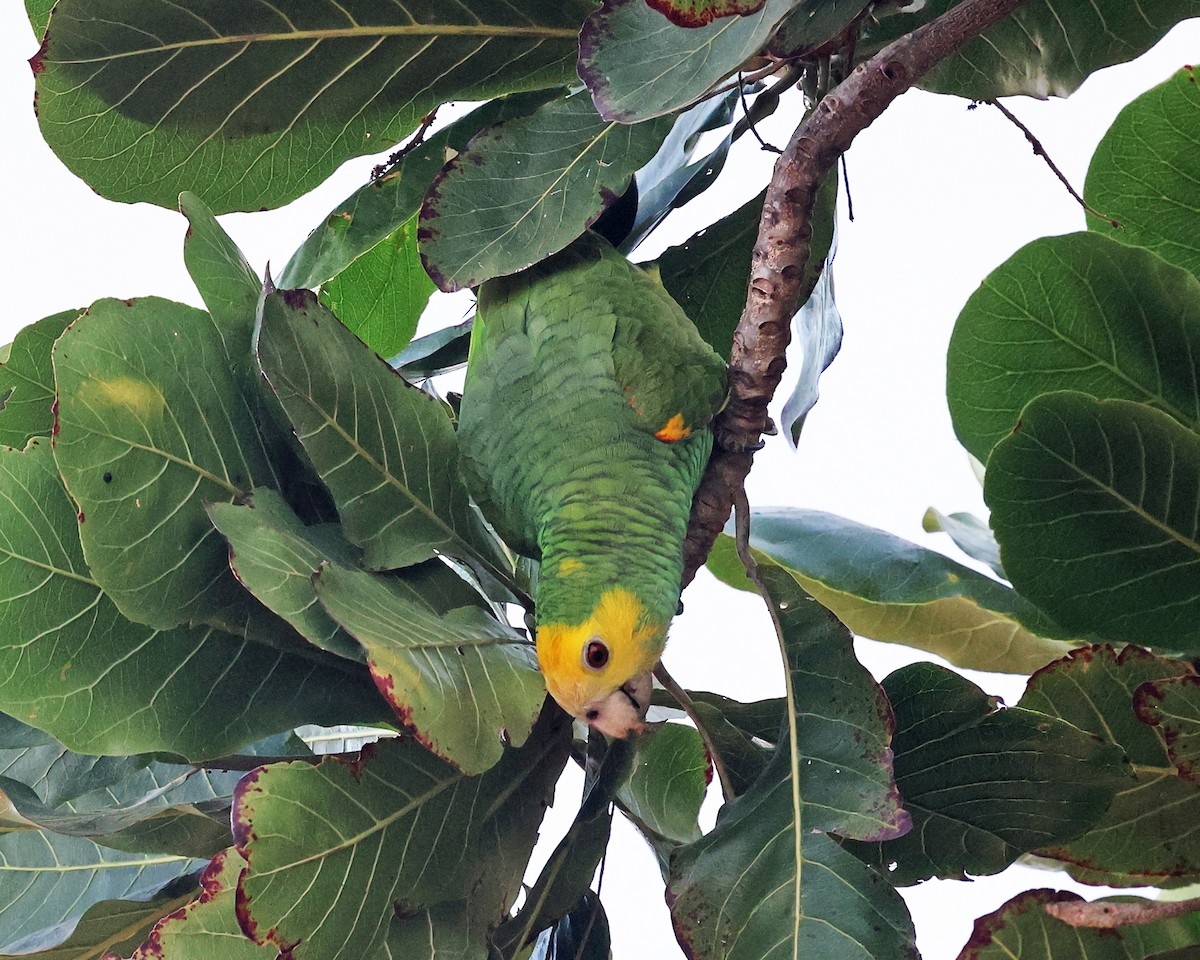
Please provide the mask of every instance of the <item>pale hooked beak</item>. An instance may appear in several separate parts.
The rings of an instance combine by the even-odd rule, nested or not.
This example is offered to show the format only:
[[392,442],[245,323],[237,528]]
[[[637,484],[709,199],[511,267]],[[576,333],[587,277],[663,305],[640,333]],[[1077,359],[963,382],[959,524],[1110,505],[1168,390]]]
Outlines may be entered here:
[[610,737],[624,738],[632,734],[641,734],[645,728],[644,719],[650,703],[652,686],[652,674],[648,671],[634,677],[605,697],[586,704],[580,718],[596,729]]

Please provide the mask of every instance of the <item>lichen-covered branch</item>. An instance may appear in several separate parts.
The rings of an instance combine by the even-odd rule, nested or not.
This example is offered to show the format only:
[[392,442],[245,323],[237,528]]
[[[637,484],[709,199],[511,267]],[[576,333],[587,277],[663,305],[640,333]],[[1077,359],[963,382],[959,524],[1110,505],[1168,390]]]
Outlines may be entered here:
[[1044,906],[1045,913],[1074,927],[1112,930],[1123,926],[1147,924],[1184,915],[1200,909],[1200,898],[1180,901],[1149,901],[1125,903],[1073,901],[1050,903]]
[[684,585],[692,580],[728,519],[736,491],[741,490],[767,422],[767,408],[785,369],[791,318],[811,292],[816,276],[805,279],[811,236],[811,217],[815,196],[822,179],[863,129],[880,116],[885,108],[939,62],[1020,6],[1026,0],[963,0],[940,17],[902,37],[859,66],[802,121],[777,162],[766,194],[753,256],[746,304],[735,333],[730,360],[731,399],[714,425],[718,442],[694,500],[684,552]]

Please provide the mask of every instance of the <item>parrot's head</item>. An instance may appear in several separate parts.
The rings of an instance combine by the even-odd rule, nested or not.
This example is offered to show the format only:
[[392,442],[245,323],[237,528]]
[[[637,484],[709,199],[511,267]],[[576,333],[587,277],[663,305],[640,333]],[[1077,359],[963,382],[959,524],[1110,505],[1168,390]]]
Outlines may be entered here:
[[556,621],[538,625],[537,636],[538,658],[550,693],[565,710],[584,722],[610,736],[621,738],[642,731],[652,689],[651,673],[665,645],[667,622],[658,627],[646,620],[644,607],[635,595],[619,586],[604,590],[597,605],[583,621],[574,625]]

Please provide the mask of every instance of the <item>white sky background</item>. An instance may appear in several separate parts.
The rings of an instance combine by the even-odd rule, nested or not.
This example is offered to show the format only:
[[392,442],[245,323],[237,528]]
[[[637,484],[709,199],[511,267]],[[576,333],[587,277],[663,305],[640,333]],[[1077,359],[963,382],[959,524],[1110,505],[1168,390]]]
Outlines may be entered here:
[[[961,558],[944,535],[924,535],[920,520],[927,506],[984,514],[980,489],[951,430],[944,394],[945,347],[959,309],[984,276],[1022,245],[1037,237],[1083,229],[1083,214],[1024,140],[992,107],[968,111],[964,100],[915,92],[904,96],[858,139],[847,157],[856,222],[842,221],[835,273],[838,303],[846,328],[841,353],[821,382],[821,399],[809,418],[796,453],[778,436],[757,457],[748,492],[752,504],[814,507],[851,517]],[[9,226],[2,247],[6,307],[0,315],[0,344],[40,317],[107,297],[156,295],[201,305],[182,263],[183,217],[148,205],[127,206],[104,201],[62,167],[40,138],[31,107],[34,81],[25,61],[37,49],[21,4],[13,0],[0,7],[0,128],[5,134],[0,199]],[[686,613],[676,621],[665,663],[682,684],[749,700],[782,694],[779,658],[767,617],[756,599],[719,586],[703,571],[684,596]],[[1200,61],[1200,20],[1179,26],[1144,58],[1097,74],[1067,101],[1008,100],[1007,104],[1034,132],[1080,191],[1091,152],[1121,107],[1183,64]],[[680,956],[673,939],[653,857],[618,817],[603,887],[617,959]],[[1000,876],[968,883],[932,882],[905,891],[926,960],[950,960],[967,941],[973,921],[1024,889],[1049,886],[1098,895],[1058,874],[1013,867]],[[282,264],[327,211],[365,180],[374,160],[348,162],[324,187],[279,211],[221,218],[256,269]],[[762,189],[773,162],[745,137],[716,193],[719,210],[694,216],[689,208],[651,240],[656,249],[678,241]],[[925,655],[900,647],[860,640],[860,656],[877,677]],[[580,780],[570,777],[543,833],[556,841],[577,803]],[[987,691],[1017,701],[1024,678],[972,675]],[[763,137],[781,146],[800,117],[787,113],[760,125]],[[449,310],[459,320],[466,303],[459,297]]]

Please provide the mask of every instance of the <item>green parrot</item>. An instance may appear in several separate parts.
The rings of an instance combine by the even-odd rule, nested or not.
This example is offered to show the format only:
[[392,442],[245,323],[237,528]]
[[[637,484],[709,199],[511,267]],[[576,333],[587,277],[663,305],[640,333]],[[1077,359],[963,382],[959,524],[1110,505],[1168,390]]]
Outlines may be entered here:
[[651,691],[651,673],[663,650],[681,590],[682,550],[691,503],[712,447],[709,423],[726,399],[728,369],[655,276],[633,265],[598,235],[588,233],[560,253],[516,275],[489,281],[480,288],[458,428],[461,462],[469,487],[487,518],[512,547],[540,561],[536,599],[536,649],[549,692],[566,711],[608,735],[622,737],[641,730]]

